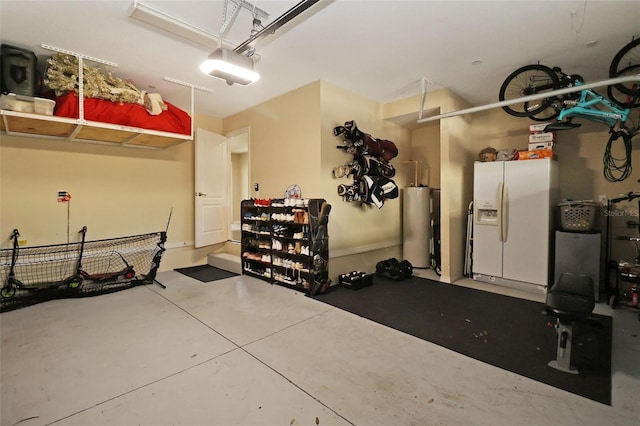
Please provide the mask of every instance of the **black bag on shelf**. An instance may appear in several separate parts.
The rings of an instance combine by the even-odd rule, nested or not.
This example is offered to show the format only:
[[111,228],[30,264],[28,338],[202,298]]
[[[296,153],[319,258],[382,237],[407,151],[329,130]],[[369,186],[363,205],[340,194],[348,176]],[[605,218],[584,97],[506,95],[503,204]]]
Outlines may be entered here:
[[2,93],[12,93],[32,97],[37,95],[36,90],[37,79],[36,74],[37,59],[34,53],[28,50],[5,44],[0,45],[0,86]]

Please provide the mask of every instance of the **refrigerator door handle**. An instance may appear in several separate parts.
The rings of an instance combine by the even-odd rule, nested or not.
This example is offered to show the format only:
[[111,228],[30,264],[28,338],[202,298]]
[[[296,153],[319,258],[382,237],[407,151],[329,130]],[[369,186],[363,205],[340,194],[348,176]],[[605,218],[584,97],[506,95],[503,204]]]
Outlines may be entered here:
[[508,238],[508,189],[506,185],[503,185],[501,199],[500,212],[501,210],[501,225],[500,223],[502,242],[506,242]]
[[498,194],[497,213],[498,235],[498,239],[502,242],[504,241],[503,236],[503,224],[502,220],[503,212],[503,189],[504,185],[501,181],[498,186]]

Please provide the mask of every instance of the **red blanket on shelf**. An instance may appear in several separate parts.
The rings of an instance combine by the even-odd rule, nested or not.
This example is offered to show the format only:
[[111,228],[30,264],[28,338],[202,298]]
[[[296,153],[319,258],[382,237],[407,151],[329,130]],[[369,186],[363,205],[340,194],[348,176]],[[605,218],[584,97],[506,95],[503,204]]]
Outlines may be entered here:
[[[120,103],[94,98],[84,98],[84,118],[89,121],[94,121],[122,125],[139,128],[189,135],[191,134],[191,117],[184,111],[165,101],[168,109],[157,115],[150,115],[140,104]],[[79,118],[79,108],[78,97],[72,92],[56,98],[56,105],[54,111],[55,116],[71,118]]]

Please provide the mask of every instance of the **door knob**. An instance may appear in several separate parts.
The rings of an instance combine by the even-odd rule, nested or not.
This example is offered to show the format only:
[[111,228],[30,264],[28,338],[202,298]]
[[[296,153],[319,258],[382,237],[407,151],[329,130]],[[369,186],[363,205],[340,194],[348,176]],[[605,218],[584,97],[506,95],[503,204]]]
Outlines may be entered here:
[[197,192],[196,191],[196,196],[206,196],[206,195],[205,193]]

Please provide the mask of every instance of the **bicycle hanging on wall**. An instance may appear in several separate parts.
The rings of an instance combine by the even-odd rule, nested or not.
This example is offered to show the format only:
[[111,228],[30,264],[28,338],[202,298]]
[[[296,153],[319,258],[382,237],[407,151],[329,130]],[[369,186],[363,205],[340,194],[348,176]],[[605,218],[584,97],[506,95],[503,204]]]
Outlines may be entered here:
[[[588,89],[560,96],[553,96],[530,102],[515,103],[502,108],[509,114],[518,117],[526,117],[536,121],[556,121],[546,126],[545,131],[572,129],[582,124],[572,122],[575,117],[605,124],[609,127],[610,136],[606,146],[603,161],[605,178],[611,182],[621,182],[631,175],[631,162],[632,138],[640,132],[640,87],[637,82],[613,84],[607,87],[608,98]],[[500,101],[510,100],[532,95],[542,94],[565,88],[584,85],[584,81],[580,75],[563,73],[560,67],[551,68],[540,64],[523,66],[510,74],[501,86],[499,94]],[[610,78],[640,74],[640,39],[635,39],[622,48],[614,57],[610,66]],[[617,158],[612,154],[614,142],[620,139],[624,143],[625,158]]]

